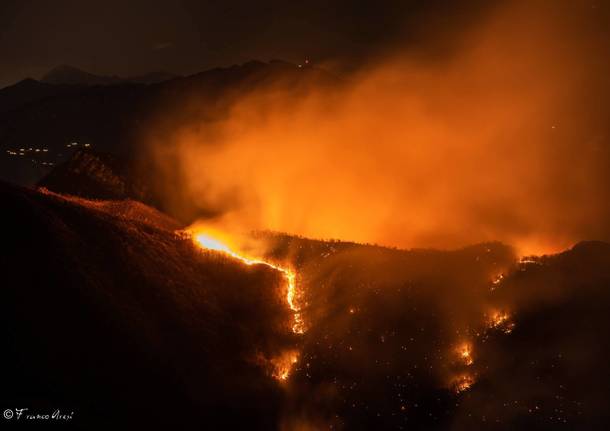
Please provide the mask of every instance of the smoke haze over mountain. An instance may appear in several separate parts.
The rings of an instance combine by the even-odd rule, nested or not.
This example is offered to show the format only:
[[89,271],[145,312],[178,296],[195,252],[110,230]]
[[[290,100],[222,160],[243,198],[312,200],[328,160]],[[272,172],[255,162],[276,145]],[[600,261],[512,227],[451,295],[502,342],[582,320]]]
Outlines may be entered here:
[[[162,111],[162,127],[152,127],[145,136],[145,142],[159,147],[164,160],[177,160],[181,173],[180,186],[196,204],[218,215],[216,222],[232,228],[277,230],[319,238],[337,238],[404,247],[454,247],[482,241],[499,240],[516,245],[521,253],[557,251],[583,238],[609,239],[608,168],[610,164],[607,121],[608,69],[607,6],[592,8],[567,2],[510,2],[498,7],[451,42],[456,50],[442,58],[421,56],[400,48],[331,86],[260,85],[257,90],[226,99],[218,106],[198,106],[197,100],[185,101],[184,108]],[[205,115],[214,109],[224,113],[209,121]]]
[[89,0],[85,2],[70,0],[43,1],[37,0],[4,0],[0,7],[0,88],[27,77],[37,78],[58,64],[69,64],[98,75],[137,76],[157,69],[179,74],[191,74],[209,68],[246,62],[252,59],[266,60],[280,58],[297,63],[307,58],[341,67],[352,67],[385,50],[398,38],[407,39],[414,49],[430,52],[429,41],[422,37],[422,28],[436,27],[439,32],[455,32],[496,3],[479,0],[456,2],[441,0],[422,2],[415,0],[391,0],[373,5],[369,2],[340,0],[316,0],[305,3],[268,0],[253,2],[246,0],[215,2],[159,0]]

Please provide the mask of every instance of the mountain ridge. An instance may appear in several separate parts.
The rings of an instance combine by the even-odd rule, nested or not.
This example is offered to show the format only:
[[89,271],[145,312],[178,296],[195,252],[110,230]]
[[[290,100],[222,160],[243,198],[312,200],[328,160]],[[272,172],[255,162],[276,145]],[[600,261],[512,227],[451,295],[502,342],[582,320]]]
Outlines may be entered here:
[[98,85],[114,85],[123,83],[146,84],[158,83],[173,79],[180,77],[179,75],[163,71],[154,71],[139,75],[124,78],[116,75],[109,76],[97,75],[69,65],[60,65],[51,69],[41,77],[40,82],[57,85],[95,86]]

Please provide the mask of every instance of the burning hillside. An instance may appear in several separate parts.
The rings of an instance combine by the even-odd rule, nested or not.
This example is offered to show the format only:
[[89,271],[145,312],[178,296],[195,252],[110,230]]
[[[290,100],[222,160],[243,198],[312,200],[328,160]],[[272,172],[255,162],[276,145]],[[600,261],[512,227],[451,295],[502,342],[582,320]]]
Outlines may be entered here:
[[[213,250],[227,255],[248,266],[264,266],[272,269],[280,273],[285,278],[285,292],[286,302],[293,314],[293,321],[291,327],[294,334],[304,334],[304,323],[301,316],[300,309],[296,302],[297,290],[297,274],[291,269],[277,265],[268,261],[244,256],[229,248],[228,245],[202,231],[194,230],[186,232],[186,236],[192,238],[195,243],[204,250]],[[293,367],[298,362],[298,352],[292,351],[287,353],[284,351],[280,357],[274,358],[270,361],[274,369],[273,376],[280,380],[285,380],[289,377]]]
[[292,311],[294,316],[294,322],[292,326],[293,333],[300,334],[304,333],[304,324],[300,315],[300,307],[296,304],[297,288],[296,280],[298,275],[291,269],[274,264],[268,261],[244,256],[230,249],[227,245],[203,232],[194,231],[188,233],[200,247],[206,250],[215,250],[226,254],[240,261],[249,266],[254,265],[262,265],[273,269],[281,273],[286,280],[286,300],[288,305]]
[[[290,328],[292,313],[281,294],[284,278],[273,269],[263,266],[243,266],[218,253],[202,253],[190,241],[176,235],[164,216],[138,203],[93,201],[19,189],[2,184],[1,193],[7,226],[2,257],[3,291],[2,312],[4,339],[3,369],[12,370],[5,381],[3,405],[17,402],[25,407],[69,407],[75,411],[75,420],[89,428],[93,421],[100,429],[120,425],[207,423],[239,427],[246,423],[255,428],[268,429],[278,416],[280,388],[259,360],[279,357],[295,348],[295,337]],[[249,406],[238,416],[230,414],[236,404]],[[28,229],[13,228],[27,222]]]
[[[2,366],[15,371],[4,382],[11,399],[35,407],[68,406],[83,424],[97,423],[100,429],[120,423],[222,428],[247,426],[257,429],[447,429],[492,429],[576,427],[593,428],[610,420],[602,403],[607,382],[589,370],[605,370],[603,341],[608,327],[610,244],[584,243],[559,255],[519,260],[510,248],[495,242],[452,251],[416,250],[409,251],[335,241],[320,241],[264,232],[249,237],[258,248],[242,248],[230,237],[192,226],[185,234],[162,215],[140,204],[90,200],[2,186],[8,225],[28,222],[28,231],[9,229],[1,266],[6,279],[2,308],[5,348]],[[111,407],[113,415],[98,416]]]

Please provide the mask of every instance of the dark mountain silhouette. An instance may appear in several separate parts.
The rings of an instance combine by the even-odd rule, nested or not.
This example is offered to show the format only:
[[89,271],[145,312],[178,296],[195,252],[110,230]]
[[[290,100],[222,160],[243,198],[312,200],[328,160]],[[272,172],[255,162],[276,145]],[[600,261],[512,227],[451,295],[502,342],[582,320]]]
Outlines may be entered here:
[[149,84],[158,83],[172,79],[177,78],[179,75],[161,71],[157,72],[153,72],[137,76],[123,78],[116,76],[106,76],[96,75],[68,65],[61,65],[51,70],[41,78],[41,82],[56,85],[89,86],[95,86],[114,85],[122,83],[134,83]]
[[[267,63],[253,61],[239,66],[213,69],[187,77],[180,77],[159,83],[147,84],[123,82],[112,85],[81,86],[77,85],[53,85],[32,80],[0,90],[0,179],[22,185],[33,186],[56,166],[69,159],[74,150],[85,147],[132,161],[138,172],[148,172],[148,180],[157,195],[165,193],[164,186],[177,183],[176,172],[155,172],[154,158],[145,144],[148,132],[153,128],[161,141],[179,125],[218,120],[227,114],[231,101],[240,95],[272,86],[281,86],[297,96],[309,85],[331,85],[339,82],[335,77],[322,70],[311,67],[300,68],[289,63],[274,61]],[[197,208],[179,196],[180,190],[173,190],[178,199],[182,199],[184,211],[172,215],[186,222],[202,214],[207,214],[216,210]],[[167,114],[180,112],[172,117],[172,123],[167,123]]]
[[[62,149],[70,142],[87,142],[101,150],[116,153],[128,153],[135,147],[134,134],[150,122],[156,120],[175,106],[182,106],[186,100],[197,100],[203,105],[215,103],[221,98],[227,98],[236,93],[247,92],[269,83],[282,82],[287,86],[299,83],[329,81],[334,79],[329,74],[314,68],[299,68],[288,63],[275,61],[270,63],[252,62],[239,66],[214,69],[190,76],[148,85],[122,81],[112,85],[90,85],[84,86],[56,85],[29,80],[0,90],[0,148],[17,148],[43,144],[55,151]],[[144,83],[154,78],[150,76],[138,78]]]
[[0,116],[4,113],[23,106],[40,100],[45,98],[67,93],[76,89],[61,85],[55,85],[42,82],[27,78],[13,85],[0,90]]
[[39,81],[31,78],[27,78],[13,85],[0,89],[0,116],[4,113],[50,97],[73,93],[82,91],[84,87],[103,85],[128,84],[155,84],[174,79],[180,76],[166,72],[155,72],[128,78],[109,77],[97,76],[70,66],[60,66],[50,71]]
[[91,86],[104,85],[111,85],[119,83],[123,81],[122,79],[116,76],[105,76],[95,75],[90,73],[68,65],[61,65],[49,71],[42,77],[41,82],[52,84],[67,85]]
[[54,192],[78,196],[91,199],[119,200],[126,199],[131,199],[150,204],[154,204],[153,190],[137,172],[136,167],[129,161],[110,154],[87,149],[77,149],[66,162],[61,163],[38,182],[38,186],[46,188]]
[[163,82],[182,77],[179,75],[163,71],[158,71],[136,76],[125,78],[125,82],[126,81],[134,83],[149,84],[154,84]]

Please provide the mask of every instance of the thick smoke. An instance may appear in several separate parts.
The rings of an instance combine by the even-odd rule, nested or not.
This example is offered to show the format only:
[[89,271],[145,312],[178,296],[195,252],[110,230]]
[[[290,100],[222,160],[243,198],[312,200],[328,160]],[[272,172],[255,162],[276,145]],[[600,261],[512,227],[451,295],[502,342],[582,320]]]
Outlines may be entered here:
[[222,120],[181,123],[171,137],[172,148],[177,150],[185,194],[201,208],[215,208],[220,215],[214,220],[227,228],[276,230],[318,238],[337,238],[402,247],[435,247],[450,248],[481,241],[499,240],[514,244],[522,254],[558,250],[584,238],[608,239],[608,184],[607,99],[608,45],[604,22],[607,11],[567,2],[522,2],[498,8],[482,22],[450,40],[453,51],[441,60],[398,50],[392,55],[339,81],[338,85],[304,91],[269,85],[231,101]]

